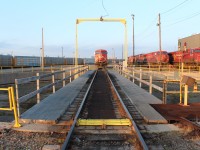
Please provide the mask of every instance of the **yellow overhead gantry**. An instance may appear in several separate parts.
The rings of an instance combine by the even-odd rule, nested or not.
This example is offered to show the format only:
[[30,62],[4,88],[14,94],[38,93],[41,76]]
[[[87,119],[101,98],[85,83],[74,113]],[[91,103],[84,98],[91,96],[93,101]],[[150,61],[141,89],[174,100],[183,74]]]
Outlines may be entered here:
[[125,35],[124,42],[124,48],[123,55],[125,62],[125,64],[127,64],[128,50],[127,34],[126,20],[125,19],[117,18],[105,18],[101,17],[99,18],[80,18],[76,20],[76,45],[75,60],[75,65],[78,66],[78,24],[79,24],[83,22],[94,22],[98,21],[103,22],[119,22],[123,24],[124,24],[125,29],[124,32],[125,32],[124,37]]

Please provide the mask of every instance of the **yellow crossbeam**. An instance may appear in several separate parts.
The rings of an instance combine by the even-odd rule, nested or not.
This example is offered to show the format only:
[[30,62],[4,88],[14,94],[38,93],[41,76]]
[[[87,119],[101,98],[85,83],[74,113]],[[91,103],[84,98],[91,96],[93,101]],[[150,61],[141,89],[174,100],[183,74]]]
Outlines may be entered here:
[[130,119],[78,119],[77,124],[79,126],[92,126],[90,125],[94,126],[103,125],[107,125],[120,126],[118,125],[123,126],[131,126],[131,122]]
[[76,20],[76,24],[78,24],[84,22],[93,22],[94,20],[94,22],[98,21],[107,22],[121,22],[122,24],[126,24],[126,19],[120,18],[104,18],[100,17],[102,18],[80,18]]

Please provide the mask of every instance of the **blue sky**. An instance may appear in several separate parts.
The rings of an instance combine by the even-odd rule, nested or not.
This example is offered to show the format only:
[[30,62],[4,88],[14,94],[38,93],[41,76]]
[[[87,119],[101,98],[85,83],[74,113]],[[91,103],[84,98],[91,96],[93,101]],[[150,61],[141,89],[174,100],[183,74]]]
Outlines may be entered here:
[[[135,54],[144,53],[155,51],[159,49],[158,34],[158,27],[156,26],[158,18],[158,14],[161,13],[162,46],[162,50],[173,51],[177,50],[178,39],[192,35],[200,32],[200,8],[199,10],[200,0],[102,0],[72,0],[74,1],[61,0],[0,0],[0,16],[1,20],[0,27],[0,54],[12,54],[16,56],[20,55],[27,56],[40,56],[42,26],[44,29],[44,33],[45,55],[49,56],[62,57],[62,46],[65,57],[72,57],[75,50],[75,22],[77,18],[98,18],[101,16],[106,16],[103,18],[123,18],[127,20],[128,40],[128,45],[129,55],[132,55],[132,26],[133,24],[131,14],[135,15],[134,25],[135,31]],[[79,57],[89,57],[93,56],[95,50],[100,48],[107,49],[110,57],[112,57],[114,52],[116,57],[121,58],[122,52],[122,46],[124,42],[124,27],[122,23],[104,22],[85,22],[78,25]]]

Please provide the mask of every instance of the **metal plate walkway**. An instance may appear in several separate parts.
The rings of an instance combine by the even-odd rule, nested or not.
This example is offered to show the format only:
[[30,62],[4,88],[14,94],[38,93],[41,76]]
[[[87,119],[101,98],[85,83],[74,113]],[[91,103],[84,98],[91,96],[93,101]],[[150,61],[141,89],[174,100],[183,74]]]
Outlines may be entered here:
[[63,114],[76,97],[87,81],[94,71],[88,71],[88,72],[78,78],[57,91],[46,98],[39,103],[34,106],[22,114],[20,118],[20,122],[26,122],[33,123],[39,121],[37,122],[52,123],[56,123],[57,121]]
[[143,89],[142,89],[138,86],[129,80],[125,78],[116,72],[112,70],[109,70],[109,74],[110,73],[116,77],[117,82],[121,88],[129,98],[134,105],[135,105],[137,109],[143,117],[147,123],[168,123],[166,119],[157,112],[150,104],[160,104],[162,103],[161,100],[150,94]]

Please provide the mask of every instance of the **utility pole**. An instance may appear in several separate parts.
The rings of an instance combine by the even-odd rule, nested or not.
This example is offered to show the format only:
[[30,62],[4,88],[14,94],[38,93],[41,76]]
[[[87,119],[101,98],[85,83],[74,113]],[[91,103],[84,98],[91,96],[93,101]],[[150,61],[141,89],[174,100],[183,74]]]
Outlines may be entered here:
[[134,39],[134,16],[136,15],[132,14],[131,17],[132,15],[133,25],[133,44],[132,42],[133,46],[133,53],[132,53],[134,57],[135,46]]
[[161,23],[160,12],[158,16],[158,21],[157,25],[159,29],[159,44],[160,58],[160,65],[161,63],[161,49],[162,51],[161,42]]
[[42,29],[42,50],[41,48],[42,52],[42,62],[41,66],[42,68],[42,72],[44,69],[44,41],[43,28]]

